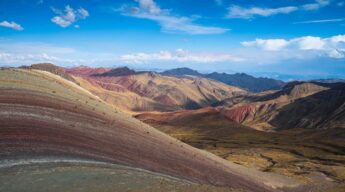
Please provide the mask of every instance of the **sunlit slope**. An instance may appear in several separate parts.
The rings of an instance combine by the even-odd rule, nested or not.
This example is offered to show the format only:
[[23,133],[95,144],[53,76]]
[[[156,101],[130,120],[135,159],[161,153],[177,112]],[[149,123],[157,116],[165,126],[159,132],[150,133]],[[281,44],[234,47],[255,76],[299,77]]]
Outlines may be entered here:
[[228,186],[248,189],[254,191],[275,191],[268,186],[281,187],[286,185],[285,179],[274,175],[269,175],[242,167],[228,162],[206,152],[200,151],[166,135],[143,123],[111,107],[95,96],[75,84],[60,77],[47,72],[33,70],[13,69],[1,69],[0,74],[0,159],[55,158],[85,159],[118,164],[141,168],[200,183]]
[[88,90],[99,97],[104,101],[110,105],[115,106],[123,111],[129,112],[136,111],[167,111],[176,110],[180,108],[176,106],[168,106],[155,101],[153,99],[141,96],[124,88],[120,85],[102,83],[86,77],[74,77],[82,87]]
[[[117,106],[129,111],[170,111],[178,109],[193,109],[208,106],[214,103],[233,96],[245,93],[242,89],[224,84],[220,82],[199,77],[188,76],[182,77],[175,77],[162,75],[154,72],[136,72],[127,68],[117,68],[102,74],[86,75],[82,72],[78,75],[78,70],[68,69],[67,71],[75,76],[78,76],[78,81],[81,85],[112,105]],[[123,97],[128,98],[125,103]]]

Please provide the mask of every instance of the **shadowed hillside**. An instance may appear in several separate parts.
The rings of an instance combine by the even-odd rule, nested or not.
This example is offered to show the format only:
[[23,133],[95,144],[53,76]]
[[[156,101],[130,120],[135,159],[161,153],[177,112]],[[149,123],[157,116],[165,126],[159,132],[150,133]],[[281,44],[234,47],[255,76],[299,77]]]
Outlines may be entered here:
[[[289,125],[286,121],[284,126],[279,126],[278,121],[272,121],[283,111],[286,106],[291,105],[299,100],[313,100],[313,95],[335,88],[336,89],[342,89],[336,84],[313,83],[309,82],[293,82],[286,85],[282,90],[265,92],[257,94],[252,94],[226,99],[214,105],[222,108],[224,116],[231,120],[261,130],[269,130],[286,127],[287,125],[294,129],[297,124]],[[300,112],[304,111],[304,113],[299,116],[294,116],[292,113],[279,116],[284,117],[290,121],[299,121],[306,115],[315,111],[311,111],[319,109],[316,104],[313,109],[297,104],[295,109]],[[319,102],[323,102],[323,105],[328,105],[328,103],[333,101],[339,104],[343,102],[342,100],[341,91],[336,93],[341,94],[336,97],[331,96],[331,91],[327,94],[330,100],[319,100]],[[325,120],[325,115],[319,117]],[[331,110],[336,111],[335,105]],[[299,128],[306,128],[306,126],[296,127]],[[320,112],[326,114],[322,109]],[[333,125],[328,128],[334,127]]]
[[330,88],[307,97],[301,98],[285,106],[279,110],[279,114],[270,122],[276,127],[283,129],[298,127],[309,128],[327,129],[332,128],[345,128],[345,83],[338,83],[336,84],[329,84]]

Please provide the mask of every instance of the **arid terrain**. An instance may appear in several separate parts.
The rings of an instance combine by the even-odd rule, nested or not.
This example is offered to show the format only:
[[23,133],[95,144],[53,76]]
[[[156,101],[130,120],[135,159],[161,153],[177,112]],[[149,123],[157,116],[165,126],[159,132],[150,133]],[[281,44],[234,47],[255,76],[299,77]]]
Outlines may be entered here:
[[6,0],[0,0],[0,192],[345,192],[345,0],[249,0]]
[[84,87],[110,104],[128,111],[171,111],[181,109],[193,109],[208,106],[214,103],[233,96],[246,93],[246,91],[236,87],[231,86],[212,80],[200,77],[190,76],[178,77],[162,75],[158,73],[149,71],[137,72],[126,67],[109,70],[103,73],[99,74],[102,68],[91,69],[83,68],[74,68],[66,70],[69,74],[76,76],[76,80]]
[[345,85],[340,83],[295,82],[289,83],[279,90],[254,93],[204,77],[190,75],[176,76],[148,71],[135,71],[128,68],[94,68],[86,67],[64,68],[49,64],[37,64],[29,67],[13,68],[0,68],[0,178],[1,184],[0,191],[21,191],[25,189],[33,191],[205,191],[343,191],[345,187],[345,128],[344,117]]

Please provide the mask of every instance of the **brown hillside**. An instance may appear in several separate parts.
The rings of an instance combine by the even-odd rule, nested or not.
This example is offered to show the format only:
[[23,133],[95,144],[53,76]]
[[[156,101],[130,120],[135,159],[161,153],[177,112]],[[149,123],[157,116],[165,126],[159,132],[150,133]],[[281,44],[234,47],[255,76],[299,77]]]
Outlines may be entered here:
[[0,141],[0,158],[6,163],[10,159],[40,158],[51,159],[60,159],[89,160],[107,163],[125,165],[144,169],[199,183],[243,188],[252,191],[279,191],[271,187],[282,187],[291,185],[286,178],[275,175],[267,174],[239,166],[225,161],[213,155],[196,149],[168,136],[145,124],[111,107],[84,89],[60,77],[44,71],[11,69],[1,69],[0,74]]
[[[153,72],[139,72],[135,73],[127,68],[117,68],[102,74],[92,75],[85,77],[78,78],[79,83],[87,89],[115,106],[124,106],[124,109],[130,111],[169,111],[179,109],[193,109],[208,106],[211,104],[236,95],[244,94],[246,92],[236,87],[229,86],[219,82],[197,77],[174,77],[161,75]],[[123,99],[118,99],[120,95],[127,95],[128,101],[123,105]],[[75,75],[75,69],[68,70],[74,72],[70,73]]]

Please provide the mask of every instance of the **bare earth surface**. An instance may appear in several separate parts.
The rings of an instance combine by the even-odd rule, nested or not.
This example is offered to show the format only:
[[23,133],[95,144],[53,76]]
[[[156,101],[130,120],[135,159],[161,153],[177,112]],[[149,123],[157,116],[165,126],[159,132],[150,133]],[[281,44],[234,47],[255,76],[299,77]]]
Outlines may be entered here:
[[268,132],[258,131],[253,129],[229,120],[213,108],[206,108],[198,110],[187,110],[169,113],[146,113],[135,116],[164,132],[184,142],[193,146],[210,152],[229,161],[248,167],[257,169],[265,172],[278,173],[297,180],[303,183],[300,187],[291,189],[286,191],[336,191],[341,192],[345,190],[345,130],[341,128],[339,129],[320,130],[294,129],[277,132]]
[[[13,159],[18,160],[29,158],[43,158],[52,156],[61,158],[82,159],[124,165],[131,167],[139,168],[200,184],[223,186],[252,191],[279,191],[283,188],[297,187],[299,182],[284,176],[272,173],[266,173],[232,163],[207,152],[195,148],[169,136],[144,123],[130,116],[119,111],[77,85],[60,77],[47,72],[34,70],[0,69],[0,160],[4,161]],[[23,172],[15,172],[11,175],[23,176],[33,174],[33,172],[24,170]],[[51,175],[53,181],[57,177],[62,179],[65,173],[55,172],[53,171]],[[5,180],[7,175],[11,177],[9,173],[1,176],[1,183]],[[67,170],[67,177],[74,170]],[[88,175],[82,169],[80,175]],[[36,181],[28,178],[27,183]],[[6,187],[13,187],[10,182]],[[35,188],[35,184],[29,186]],[[21,185],[13,186],[20,188]],[[46,180],[50,177],[48,173]]]

